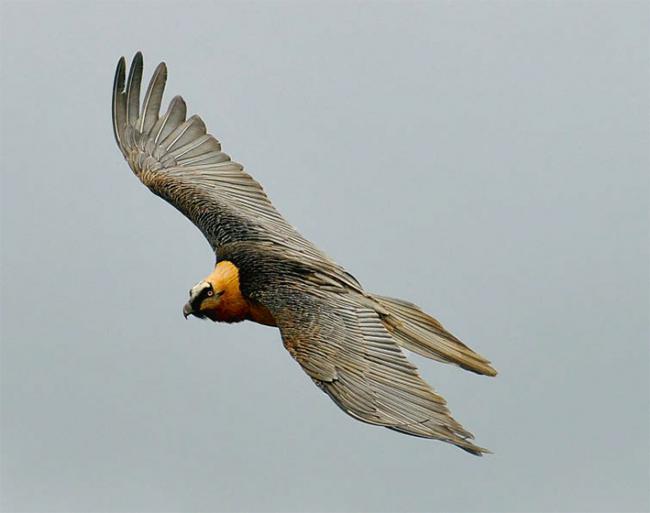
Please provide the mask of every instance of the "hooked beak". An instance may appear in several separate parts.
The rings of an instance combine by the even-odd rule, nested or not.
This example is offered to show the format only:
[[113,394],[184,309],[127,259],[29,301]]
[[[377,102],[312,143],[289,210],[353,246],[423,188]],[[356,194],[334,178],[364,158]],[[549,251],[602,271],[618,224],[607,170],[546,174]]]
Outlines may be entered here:
[[189,315],[194,314],[193,308],[192,307],[190,303],[189,302],[185,304],[183,308],[183,314],[186,320]]

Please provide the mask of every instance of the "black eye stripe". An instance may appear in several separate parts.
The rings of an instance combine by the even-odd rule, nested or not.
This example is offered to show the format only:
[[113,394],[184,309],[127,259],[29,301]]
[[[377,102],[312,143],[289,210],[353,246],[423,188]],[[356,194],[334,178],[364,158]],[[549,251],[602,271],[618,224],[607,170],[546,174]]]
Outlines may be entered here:
[[190,289],[190,303],[196,310],[203,300],[204,300],[208,297],[208,293],[212,290],[212,286],[208,285],[202,289],[192,298],[192,292],[194,289]]

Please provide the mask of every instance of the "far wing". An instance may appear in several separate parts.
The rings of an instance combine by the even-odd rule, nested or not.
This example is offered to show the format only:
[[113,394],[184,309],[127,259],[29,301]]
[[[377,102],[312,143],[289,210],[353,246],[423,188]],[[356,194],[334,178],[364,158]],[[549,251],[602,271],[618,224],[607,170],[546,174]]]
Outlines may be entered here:
[[162,62],[155,70],[141,106],[140,93],[143,65],[142,55],[138,52],[134,58],[128,77],[125,81],[125,58],[119,60],[116,72],[113,91],[113,122],[114,134],[119,147],[134,173],[150,190],[170,203],[191,220],[203,233],[215,251],[226,243],[242,241],[270,242],[284,247],[290,252],[299,253],[301,257],[317,261],[328,258],[284,220],[268,199],[261,186],[225,153],[221,151],[221,144],[211,135],[206,133],[206,128],[201,118],[195,115],[186,120],[186,104],[179,95],[173,98],[166,113],[161,116],[159,112],[167,76],[166,66]]
[[373,309],[356,300],[354,294],[341,294],[322,289],[295,288],[284,292],[276,289],[273,297],[264,302],[271,309],[281,333],[286,348],[318,386],[344,411],[359,420],[416,436],[446,441],[476,455],[489,451],[473,444],[470,440],[474,437],[452,418],[445,401],[420,377],[415,366],[408,361]]

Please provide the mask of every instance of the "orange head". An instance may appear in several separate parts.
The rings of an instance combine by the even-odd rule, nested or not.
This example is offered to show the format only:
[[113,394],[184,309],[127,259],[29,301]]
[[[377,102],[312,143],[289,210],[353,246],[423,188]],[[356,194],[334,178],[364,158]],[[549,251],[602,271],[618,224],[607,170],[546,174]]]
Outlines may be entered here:
[[201,318],[208,317],[214,321],[235,322],[243,320],[249,316],[250,304],[242,297],[239,285],[239,272],[236,266],[230,261],[221,261],[215,267],[212,273],[193,287],[189,293],[190,297],[183,309],[183,313],[186,318],[191,315]]

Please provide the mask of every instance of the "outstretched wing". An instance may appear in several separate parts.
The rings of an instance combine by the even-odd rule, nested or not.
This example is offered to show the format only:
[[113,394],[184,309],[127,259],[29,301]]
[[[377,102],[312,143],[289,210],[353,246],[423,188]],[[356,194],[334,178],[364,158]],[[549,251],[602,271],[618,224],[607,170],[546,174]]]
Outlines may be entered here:
[[286,291],[275,289],[272,296],[260,298],[271,310],[282,335],[285,347],[313,380],[342,410],[359,420],[415,436],[442,440],[453,444],[477,456],[490,451],[474,445],[470,440],[474,437],[452,418],[445,401],[420,377],[414,365],[409,362],[382,323],[376,311],[353,293],[343,294],[323,288],[312,287],[305,284]]
[[118,61],[113,90],[113,125],[116,141],[134,173],[150,190],[170,203],[191,220],[203,233],[215,251],[226,243],[244,241],[269,242],[286,247],[287,251],[299,253],[303,258],[318,260],[329,259],[285,221],[268,199],[261,186],[223,151],[218,140],[206,132],[206,127],[200,117],[195,115],[186,120],[186,104],[180,96],[173,97],[164,116],[159,112],[167,76],[166,64],[160,63],[155,71],[140,106],[140,93],[143,65],[142,55],[139,51],[135,56],[127,79],[125,75],[126,63],[123,57]]

